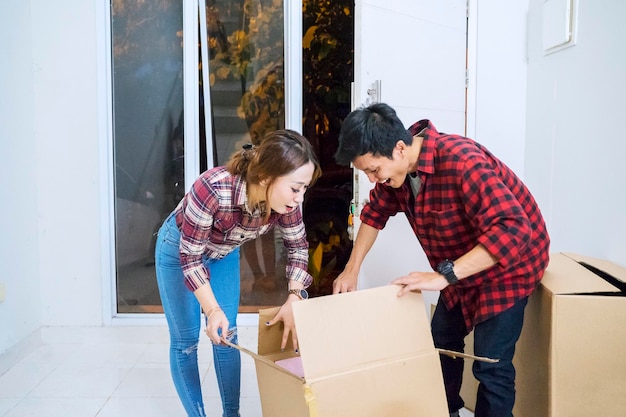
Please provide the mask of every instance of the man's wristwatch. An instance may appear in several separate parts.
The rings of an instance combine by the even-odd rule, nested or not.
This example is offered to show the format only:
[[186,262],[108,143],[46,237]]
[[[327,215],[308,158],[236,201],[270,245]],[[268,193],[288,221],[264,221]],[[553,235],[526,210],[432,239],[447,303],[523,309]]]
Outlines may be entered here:
[[294,294],[296,295],[302,300],[308,299],[309,296],[307,291],[304,289],[292,289],[288,291],[288,294]]
[[455,264],[451,261],[446,259],[437,265],[437,271],[444,276],[450,285],[456,284],[459,280],[455,274],[453,268]]

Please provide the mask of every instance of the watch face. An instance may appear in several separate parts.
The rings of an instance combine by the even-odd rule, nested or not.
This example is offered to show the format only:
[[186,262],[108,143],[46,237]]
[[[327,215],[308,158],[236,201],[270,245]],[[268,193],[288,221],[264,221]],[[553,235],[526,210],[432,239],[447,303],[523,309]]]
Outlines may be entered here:
[[444,275],[448,273],[453,270],[453,266],[452,262],[448,261],[442,261],[438,266],[438,272]]
[[454,284],[459,281],[454,272],[454,265],[452,261],[447,260],[440,263],[437,267],[437,271],[445,277],[449,284]]
[[301,299],[308,299],[309,296],[307,291],[304,289],[293,289],[289,291],[290,294],[294,294],[298,296]]

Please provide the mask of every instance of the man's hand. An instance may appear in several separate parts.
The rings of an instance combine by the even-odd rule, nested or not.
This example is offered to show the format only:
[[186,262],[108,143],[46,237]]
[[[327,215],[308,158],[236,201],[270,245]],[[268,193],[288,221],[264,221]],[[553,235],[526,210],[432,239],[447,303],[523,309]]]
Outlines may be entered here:
[[449,285],[445,277],[437,272],[411,272],[409,275],[403,276],[391,281],[391,284],[394,284],[402,286],[397,296],[402,296],[411,291],[417,292],[426,291],[440,291]]
[[347,292],[356,291],[358,278],[358,273],[350,273],[344,270],[333,282],[333,294],[343,293]]

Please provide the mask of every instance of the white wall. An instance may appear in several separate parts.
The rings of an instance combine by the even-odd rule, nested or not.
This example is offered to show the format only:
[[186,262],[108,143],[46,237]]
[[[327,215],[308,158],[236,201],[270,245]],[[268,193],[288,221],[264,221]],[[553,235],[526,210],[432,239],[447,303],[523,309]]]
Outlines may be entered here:
[[548,221],[553,251],[570,251],[607,259],[626,266],[626,190],[624,169],[626,152],[626,138],[624,132],[624,118],[626,114],[626,56],[624,15],[626,17],[626,2],[615,0],[579,1],[577,45],[544,57],[542,46],[542,12],[543,0],[531,0],[529,10],[528,51],[529,51],[525,166],[526,180],[533,190]]
[[41,278],[41,300],[42,324],[48,326],[71,325],[98,325],[102,322],[100,261],[99,139],[97,127],[96,34],[95,1],[65,0],[61,3],[44,0],[32,0],[34,112],[33,116],[38,153],[36,171],[38,183],[39,263]]
[[42,326],[100,325],[102,321],[102,290],[100,236],[99,138],[97,124],[98,98],[96,92],[96,34],[95,1],[67,0],[52,2],[45,0],[9,0],[0,3],[3,61],[0,71],[2,86],[1,134],[5,173],[2,177],[3,204],[0,209],[2,221],[2,272],[0,282],[6,282],[7,289],[6,300],[0,304],[0,354]]
[[30,3],[20,0],[0,1],[0,49],[3,55],[0,71],[0,152],[3,156],[0,180],[0,191],[2,202],[0,206],[0,284],[6,288],[6,300],[0,304],[0,353],[24,339],[41,326],[41,309],[38,232],[38,186],[37,165],[38,143],[35,133],[36,128],[32,117],[34,113],[33,85],[31,17]]

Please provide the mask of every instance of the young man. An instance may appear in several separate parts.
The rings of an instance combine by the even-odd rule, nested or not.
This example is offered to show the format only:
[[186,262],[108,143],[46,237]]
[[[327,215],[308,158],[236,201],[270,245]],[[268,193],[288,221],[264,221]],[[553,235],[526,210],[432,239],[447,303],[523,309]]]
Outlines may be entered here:
[[[548,263],[550,241],[542,215],[531,193],[514,172],[482,146],[469,138],[438,132],[429,120],[418,121],[407,130],[390,106],[380,103],[351,112],[343,122],[335,159],[340,164],[352,164],[376,183],[360,215],[361,223],[348,264],[334,282],[333,293],[356,291],[358,274],[363,260],[390,216],[400,212],[405,214],[434,271],[415,271],[391,281],[402,286],[399,295],[420,290],[440,291],[439,301],[431,323],[435,346],[463,352],[465,336],[474,328],[474,351],[476,355],[500,359],[498,363],[473,362],[473,372],[479,383],[475,417],[511,417],[515,398],[515,371],[512,361],[516,344],[522,328],[524,310],[528,297],[538,284]],[[463,360],[441,356],[443,374],[450,415],[457,416],[464,403],[459,394],[462,378]]]

